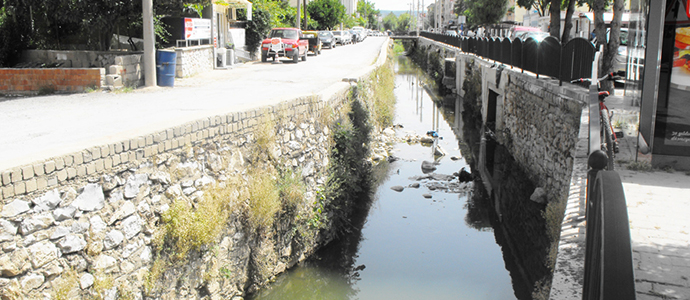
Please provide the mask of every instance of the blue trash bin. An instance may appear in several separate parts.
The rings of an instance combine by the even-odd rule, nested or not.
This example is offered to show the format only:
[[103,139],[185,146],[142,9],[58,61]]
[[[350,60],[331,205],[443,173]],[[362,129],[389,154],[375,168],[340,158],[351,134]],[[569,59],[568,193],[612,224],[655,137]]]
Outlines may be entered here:
[[172,87],[174,83],[176,64],[176,52],[168,50],[157,50],[157,54],[156,58],[157,64],[157,86],[167,86]]

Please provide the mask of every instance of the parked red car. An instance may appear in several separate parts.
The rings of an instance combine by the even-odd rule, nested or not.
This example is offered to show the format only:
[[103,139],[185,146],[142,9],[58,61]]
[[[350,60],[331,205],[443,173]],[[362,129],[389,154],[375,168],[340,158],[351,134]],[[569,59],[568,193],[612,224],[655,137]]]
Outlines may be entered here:
[[261,61],[266,62],[268,58],[273,58],[274,62],[277,58],[282,57],[291,58],[296,64],[301,56],[302,61],[306,61],[308,48],[308,40],[303,38],[302,30],[295,28],[275,28],[270,31],[269,37],[262,42],[261,53]]

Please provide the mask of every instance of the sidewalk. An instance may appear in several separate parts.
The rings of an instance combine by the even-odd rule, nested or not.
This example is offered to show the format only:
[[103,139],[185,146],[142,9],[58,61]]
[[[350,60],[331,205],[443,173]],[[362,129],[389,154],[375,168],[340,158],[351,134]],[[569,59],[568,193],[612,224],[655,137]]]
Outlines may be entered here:
[[[615,169],[621,178],[628,208],[637,300],[678,299],[690,299],[690,176],[681,171],[670,172],[655,170],[647,172],[630,170],[625,166],[632,162],[645,160],[643,156],[638,156],[636,148],[637,136],[635,124],[639,123],[639,107],[632,107],[617,91],[616,96],[607,97],[607,106],[614,111],[614,124],[618,121],[623,123],[625,137],[620,140],[620,151],[617,155]],[[559,245],[559,250],[551,293],[551,300],[581,299],[584,268],[586,185],[587,158],[586,154],[587,136],[581,132],[588,126],[588,118],[583,114],[581,129],[568,202]]]
[[[627,203],[636,283],[637,299],[690,299],[690,176],[681,171],[668,172],[659,170],[647,172],[629,170],[623,165],[616,163],[616,169],[622,180]],[[622,119],[639,122],[639,107],[632,107],[621,97],[610,97],[607,103],[610,108],[616,110]],[[631,134],[627,133],[621,142],[621,151],[616,158],[619,162],[634,162],[636,158],[636,131]],[[641,154],[637,160],[644,160]]]
[[4,101],[0,97],[0,126],[3,130],[0,140],[0,172],[21,166],[103,145],[107,145],[152,133],[213,116],[262,108],[300,97],[318,95],[324,99],[350,85],[351,80],[367,73],[381,57],[385,58],[388,39],[373,37],[355,45],[327,50],[317,57],[311,56],[305,61],[296,64],[248,63],[229,70],[214,70],[188,78],[175,78],[174,88],[162,87],[142,88],[123,93],[119,92],[107,93],[98,92],[66,95],[55,95],[9,99]]

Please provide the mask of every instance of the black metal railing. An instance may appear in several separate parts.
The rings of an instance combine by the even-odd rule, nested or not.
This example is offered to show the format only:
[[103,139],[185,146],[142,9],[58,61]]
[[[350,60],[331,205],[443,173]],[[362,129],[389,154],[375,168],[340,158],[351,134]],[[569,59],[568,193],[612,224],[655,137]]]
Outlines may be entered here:
[[603,170],[606,165],[606,154],[599,149],[590,155],[589,162],[591,169],[588,174],[587,213],[585,265],[583,292],[583,300],[616,299],[636,299],[631,243],[626,202],[622,184],[619,174],[614,171]]
[[544,75],[559,79],[561,82],[590,76],[595,53],[595,48],[590,42],[583,38],[574,38],[564,45],[555,38],[549,36],[540,41],[532,37],[525,40],[504,38],[484,38],[457,36],[428,32],[419,32],[421,36],[459,48],[464,52],[475,54],[482,57],[535,73],[537,76]]

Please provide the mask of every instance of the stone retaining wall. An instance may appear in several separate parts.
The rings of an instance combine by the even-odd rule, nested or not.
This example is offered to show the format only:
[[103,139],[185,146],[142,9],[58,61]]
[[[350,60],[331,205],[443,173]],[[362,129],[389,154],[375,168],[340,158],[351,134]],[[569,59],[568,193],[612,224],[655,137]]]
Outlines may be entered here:
[[549,201],[565,201],[568,192],[580,122],[580,115],[586,101],[587,91],[569,85],[559,86],[558,81],[542,77],[538,79],[532,74],[524,73],[519,69],[508,66],[500,67],[492,61],[485,60],[472,54],[463,53],[457,48],[425,38],[419,37],[418,45],[443,54],[441,63],[445,65],[446,56],[456,56],[455,73],[456,87],[459,95],[464,96],[463,86],[469,73],[481,74],[480,100],[483,120],[487,120],[490,91],[496,94],[496,133],[499,141],[506,146],[517,161],[530,175],[533,182],[547,191]]
[[[306,184],[305,200],[298,213],[315,211],[317,187],[324,183],[330,148],[328,124],[322,114],[333,114],[349,93],[346,88],[325,102],[316,96],[306,97],[260,109],[210,117],[155,133],[112,144],[105,145],[0,172],[2,180],[0,218],[0,293],[16,300],[22,295],[31,299],[55,297],[67,286],[68,298],[92,296],[119,297],[131,296],[137,300],[148,294],[167,299],[196,299],[207,293],[214,299],[228,299],[243,295],[251,282],[255,266],[249,266],[251,256],[258,252],[271,264],[269,275],[278,273],[304,259],[316,245],[298,245],[284,238],[295,228],[280,220],[279,231],[265,236],[246,227],[245,215],[234,213],[223,232],[217,246],[194,255],[198,258],[168,271],[176,274],[176,278],[161,277],[157,292],[150,292],[143,286],[151,280],[151,269],[157,257],[153,241],[161,229],[160,218],[173,204],[176,199],[197,204],[211,186],[220,185],[245,176],[248,161],[266,122],[275,122],[276,146],[270,150],[272,156],[297,173]],[[177,285],[174,289],[160,288],[169,284]]]
[[177,55],[176,72],[175,76],[178,78],[183,78],[195,75],[202,72],[214,69],[215,60],[212,45],[201,45],[203,46],[198,46],[179,48],[175,48]]

